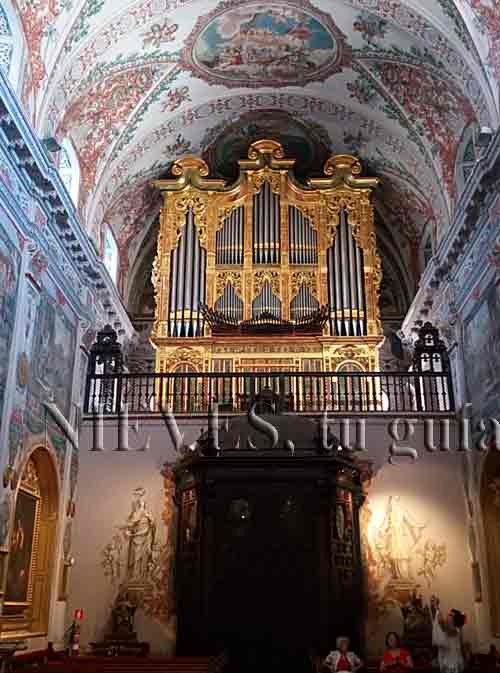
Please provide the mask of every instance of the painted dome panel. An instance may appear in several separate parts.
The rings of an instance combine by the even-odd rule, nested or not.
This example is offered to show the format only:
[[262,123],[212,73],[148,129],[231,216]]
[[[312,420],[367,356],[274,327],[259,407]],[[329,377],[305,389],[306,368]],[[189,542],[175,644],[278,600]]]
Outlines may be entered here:
[[234,4],[225,2],[213,12],[201,18],[188,39],[184,55],[185,65],[197,76],[211,83],[222,83],[228,86],[278,86],[299,85],[311,81],[324,80],[350,62],[350,50],[345,43],[345,37],[336,26],[331,17],[303,2],[298,6],[290,2],[274,2],[270,4],[255,2]]

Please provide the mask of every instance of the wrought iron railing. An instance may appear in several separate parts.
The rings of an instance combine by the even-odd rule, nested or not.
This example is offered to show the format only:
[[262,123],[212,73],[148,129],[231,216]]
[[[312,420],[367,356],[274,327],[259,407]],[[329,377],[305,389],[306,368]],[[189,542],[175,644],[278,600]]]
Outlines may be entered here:
[[326,411],[348,413],[386,412],[392,414],[413,412],[420,413],[453,412],[454,408],[453,388],[449,372],[421,371],[396,373],[392,372],[343,372],[322,373],[294,372],[246,373],[124,373],[88,374],[84,407],[84,414],[101,413],[111,415],[126,411],[130,414],[159,414],[170,410],[179,414],[206,414],[216,402],[221,413],[245,413],[254,405],[264,414],[266,410],[308,414]]

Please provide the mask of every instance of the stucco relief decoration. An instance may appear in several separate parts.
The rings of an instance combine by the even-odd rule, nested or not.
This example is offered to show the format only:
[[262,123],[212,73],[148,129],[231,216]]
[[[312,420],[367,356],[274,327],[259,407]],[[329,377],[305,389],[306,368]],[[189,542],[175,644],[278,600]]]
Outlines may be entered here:
[[475,116],[471,103],[460,93],[450,88],[448,82],[438,77],[421,65],[415,66],[385,61],[375,63],[375,71],[385,87],[397,101],[413,124],[421,128],[439,157],[444,180],[449,196],[454,198],[456,189],[455,180],[455,167],[457,150],[462,130],[471,123]]
[[9,464],[11,467],[15,464],[16,458],[22,448],[25,437],[27,433],[24,423],[23,412],[23,408],[17,407],[12,410],[9,427],[8,443],[9,447]]
[[170,23],[166,20],[162,23],[154,23],[143,35],[143,48],[152,47],[159,50],[165,43],[174,41],[179,25],[174,23]]
[[354,31],[360,33],[365,41],[370,45],[376,45],[378,40],[382,40],[385,38],[387,31],[387,21],[380,17],[367,11],[362,11],[356,19],[353,25]]
[[399,607],[407,603],[413,595],[420,592],[422,580],[430,588],[440,569],[444,567],[447,561],[447,548],[445,543],[438,543],[427,536],[428,522],[422,522],[411,513],[399,496],[389,496],[386,503],[383,519],[378,527],[373,527],[372,520],[373,514],[367,502],[362,522],[366,547],[365,562],[368,581],[369,609],[372,620],[392,607]]
[[171,471],[166,468],[164,475],[165,508],[159,523],[149,509],[146,497],[146,490],[141,487],[136,488],[133,493],[130,512],[123,524],[116,526],[114,535],[102,552],[101,564],[105,575],[118,590],[118,596],[126,593],[133,598],[134,604],[143,609],[146,614],[162,622],[167,622],[173,611],[173,601],[168,600],[172,593],[172,584],[171,579],[174,550],[172,535],[173,505],[173,481]]
[[351,50],[345,41],[345,37],[333,22],[332,18],[304,0],[297,2],[274,1],[270,5],[259,2],[236,2],[229,0],[220,4],[214,11],[200,19],[186,42],[183,57],[184,65],[196,76],[212,84],[222,83],[230,87],[251,86],[249,87],[301,85],[311,81],[322,81],[334,73],[339,72],[351,63]]
[[497,2],[490,0],[464,0],[471,8],[475,14],[478,26],[482,33],[488,36],[489,47],[488,60],[490,67],[497,78],[500,76],[500,7]]
[[30,260],[29,267],[29,272],[31,273],[35,280],[40,281],[41,276],[45,273],[49,265],[49,260],[40,250],[36,249],[35,253],[33,255]]
[[143,68],[113,75],[102,81],[96,83],[67,109],[63,123],[57,132],[62,136],[68,134],[78,136],[79,142],[79,161],[82,175],[81,186],[81,195],[83,199],[92,191],[100,160],[109,148],[118,131],[126,121],[133,110],[153,84],[157,75],[152,67]]

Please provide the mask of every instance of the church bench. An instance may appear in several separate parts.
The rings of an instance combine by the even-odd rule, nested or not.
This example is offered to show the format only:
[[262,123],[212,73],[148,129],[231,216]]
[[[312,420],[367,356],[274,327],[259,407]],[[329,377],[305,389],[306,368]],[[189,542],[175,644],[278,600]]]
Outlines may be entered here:
[[64,659],[65,655],[63,652],[59,653],[54,651],[50,644],[48,648],[15,654],[9,662],[9,670],[14,671],[21,670],[27,667],[35,667],[39,668],[42,665]]
[[[222,655],[218,657],[179,657],[157,658],[119,657],[98,657],[86,656],[66,658],[58,661],[53,661],[36,666],[37,673],[133,673],[137,672],[146,673],[220,673],[226,660]],[[25,671],[32,667],[26,662]]]

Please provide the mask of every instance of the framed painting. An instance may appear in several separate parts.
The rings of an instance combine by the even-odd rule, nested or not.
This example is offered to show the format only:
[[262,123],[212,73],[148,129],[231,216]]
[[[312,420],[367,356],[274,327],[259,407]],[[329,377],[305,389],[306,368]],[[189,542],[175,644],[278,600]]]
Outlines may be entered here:
[[20,254],[3,234],[0,226],[0,427],[2,416],[2,410],[4,402],[8,369],[11,362],[10,353],[14,328],[20,261]]
[[474,363],[474,367],[468,367],[466,374],[466,382],[468,401],[473,403],[475,413],[483,417],[493,417],[498,415],[499,411],[500,379],[497,364],[500,359],[500,287],[493,285],[484,294],[481,300],[471,313],[464,327],[464,348],[466,361]]
[[36,548],[35,539],[36,541],[39,521],[39,510],[40,502],[39,498],[20,488],[17,499],[14,520],[14,527],[12,533],[9,559],[7,573],[7,579],[5,595],[5,604],[25,606],[30,604],[32,597],[32,579]]
[[[76,341],[76,326],[75,317],[67,307],[59,303],[50,294],[42,294],[36,313],[27,400],[26,423],[29,431],[36,434],[44,431],[45,413],[41,402],[49,394],[54,397],[54,402],[65,417],[69,419],[71,407],[71,397]],[[55,424],[49,421],[49,433],[59,435]]]

